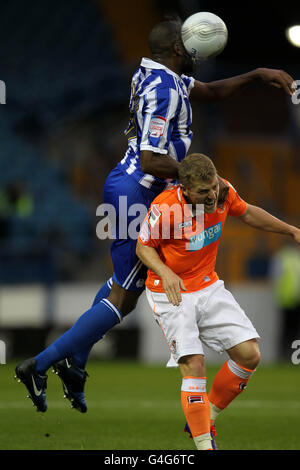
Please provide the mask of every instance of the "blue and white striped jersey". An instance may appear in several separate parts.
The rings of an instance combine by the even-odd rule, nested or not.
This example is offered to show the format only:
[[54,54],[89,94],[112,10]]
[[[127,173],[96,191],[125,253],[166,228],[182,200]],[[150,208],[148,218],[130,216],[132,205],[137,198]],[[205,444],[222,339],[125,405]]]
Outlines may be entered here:
[[178,161],[182,160],[186,155],[191,144],[193,134],[190,128],[192,121],[192,111],[189,101],[189,94],[194,85],[194,79],[184,75],[180,76],[161,64],[147,58],[143,58],[140,67],[132,77],[130,104],[130,121],[125,133],[128,137],[128,147],[125,155],[119,164],[129,174],[142,185],[147,188],[162,188],[162,191],[166,186],[167,181],[142,172],[140,165],[140,150],[150,150],[157,153],[169,155]]

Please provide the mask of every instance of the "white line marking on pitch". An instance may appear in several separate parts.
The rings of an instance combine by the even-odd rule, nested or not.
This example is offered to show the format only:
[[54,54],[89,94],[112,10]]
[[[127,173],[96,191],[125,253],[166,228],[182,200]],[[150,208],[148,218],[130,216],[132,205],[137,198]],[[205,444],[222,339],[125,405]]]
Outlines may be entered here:
[[[285,406],[282,407],[282,401],[254,400],[242,400],[232,403],[229,407],[229,409],[238,408],[277,408],[278,413],[281,409],[284,412],[287,408],[300,409],[300,401],[284,401]],[[108,401],[88,401],[88,406],[91,408],[128,408],[132,407],[132,400],[110,400]],[[158,400],[160,401],[141,401],[135,400],[134,403],[135,407],[148,408],[157,408],[158,405],[170,408],[178,407],[179,401],[175,400],[167,401]],[[20,399],[20,401],[12,401],[0,402],[0,409],[15,408],[21,409],[30,408],[31,402],[30,400]],[[68,409],[69,402],[63,399],[60,401],[54,401],[48,400],[48,409]]]

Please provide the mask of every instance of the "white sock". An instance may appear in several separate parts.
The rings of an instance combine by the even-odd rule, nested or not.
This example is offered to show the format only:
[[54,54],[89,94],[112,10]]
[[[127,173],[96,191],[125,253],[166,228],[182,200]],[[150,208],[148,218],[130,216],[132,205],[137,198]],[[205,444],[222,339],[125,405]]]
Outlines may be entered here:
[[197,450],[207,450],[212,449],[211,438],[210,433],[206,433],[195,437],[193,438],[196,446]]
[[210,406],[211,413],[210,417],[211,421],[215,421],[215,420],[219,414],[222,410],[222,409],[217,408],[214,404],[210,403],[209,402]]

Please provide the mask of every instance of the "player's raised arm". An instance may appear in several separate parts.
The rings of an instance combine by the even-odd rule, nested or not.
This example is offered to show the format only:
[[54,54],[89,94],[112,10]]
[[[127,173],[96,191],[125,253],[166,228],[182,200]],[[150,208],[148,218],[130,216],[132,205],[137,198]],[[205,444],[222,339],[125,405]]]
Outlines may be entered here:
[[[226,25],[222,19],[213,13],[207,12],[198,12],[187,18],[183,24],[181,30],[182,43],[187,54],[193,58],[194,64],[199,60],[205,60],[211,57],[215,57],[223,51],[226,46],[228,37],[228,33]],[[257,80],[262,80],[268,84],[279,88],[283,88],[287,94],[292,95],[294,92],[293,84],[294,80],[289,74],[282,70],[262,68],[258,68],[254,70],[244,74],[223,80],[215,81],[208,83],[204,83],[196,80],[190,94],[190,98],[201,101],[216,101],[225,99],[231,96],[241,88],[250,83]]]
[[263,68],[257,68],[257,69],[241,75],[222,80],[205,83],[196,80],[193,88],[191,91],[190,96],[191,100],[204,101],[210,102],[211,101],[220,101],[230,97],[239,90],[245,86],[257,80],[261,80],[269,85],[284,89],[287,94],[292,95],[294,92],[293,84],[294,80],[289,74],[282,70]]
[[259,207],[248,204],[245,212],[240,218],[242,221],[251,226],[262,230],[292,236],[297,243],[300,244],[300,229],[291,225],[290,225],[275,217],[263,209]]

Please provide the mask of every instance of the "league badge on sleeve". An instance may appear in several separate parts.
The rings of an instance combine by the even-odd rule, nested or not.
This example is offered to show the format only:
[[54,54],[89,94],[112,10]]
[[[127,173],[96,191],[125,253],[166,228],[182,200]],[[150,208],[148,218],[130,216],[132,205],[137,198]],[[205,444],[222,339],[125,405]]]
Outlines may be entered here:
[[164,117],[160,116],[153,116],[150,121],[149,131],[150,137],[157,138],[161,137],[163,135],[165,128],[166,124],[166,120]]
[[149,224],[147,218],[142,225],[141,230],[139,235],[142,242],[146,243],[149,241],[150,237],[150,229]]

